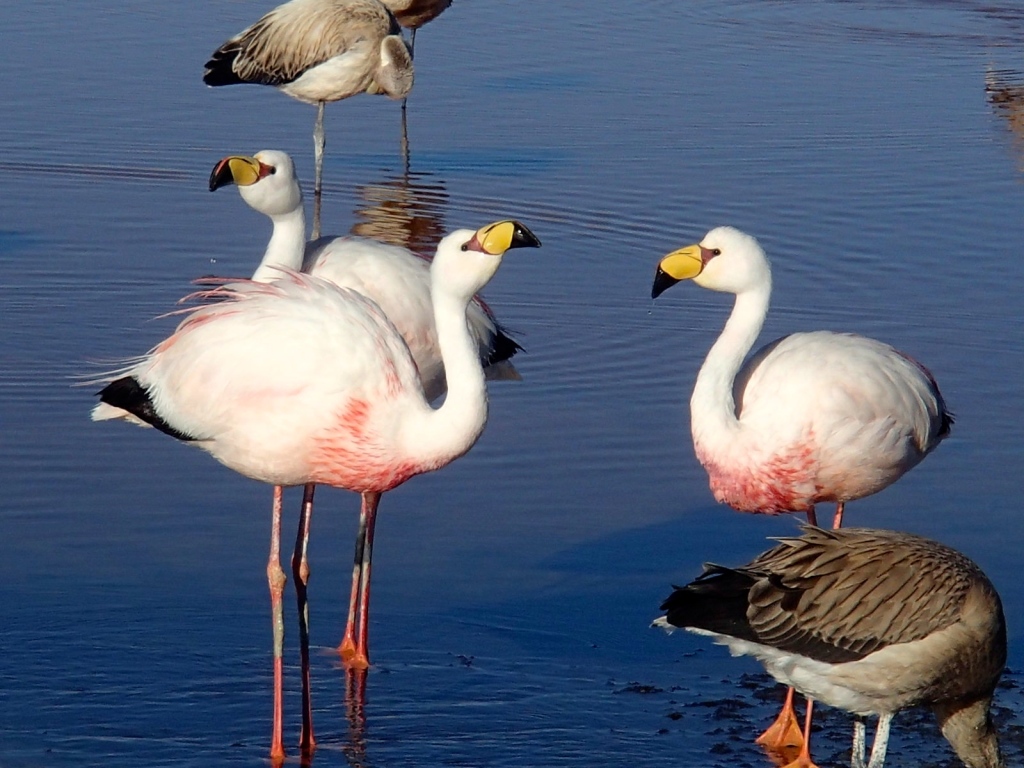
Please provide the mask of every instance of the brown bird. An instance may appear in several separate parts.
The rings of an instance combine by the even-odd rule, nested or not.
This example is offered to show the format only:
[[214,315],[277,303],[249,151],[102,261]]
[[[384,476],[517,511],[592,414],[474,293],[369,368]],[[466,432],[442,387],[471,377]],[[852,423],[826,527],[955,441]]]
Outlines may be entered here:
[[[857,714],[852,766],[864,768],[865,715],[880,717],[867,768],[880,768],[884,762],[891,720],[898,710],[916,705],[931,707],[947,740],[968,768],[1001,768],[1003,764],[989,711],[993,693],[1006,662],[1006,628],[999,596],[983,572],[963,554],[934,541],[906,533],[858,528],[827,530],[805,525],[801,536],[778,539],[779,544],[739,569],[707,564],[703,574],[685,587],[678,587],[660,607],[667,613],[653,623],[670,630],[679,627],[710,636],[728,647],[733,655],[754,655],[778,681],[794,687],[808,697]],[[791,766],[813,766],[809,756],[809,732],[805,732],[800,756]]]
[[325,103],[341,100],[362,93],[385,94],[395,99],[405,99],[413,85],[414,74],[411,52],[402,35],[397,19],[379,0],[291,0],[269,12],[254,24],[220,46],[206,64],[203,79],[207,85],[216,86],[249,83],[273,86],[295,99],[319,107],[314,132],[315,170],[313,240],[319,237],[323,155],[325,143],[323,124]]

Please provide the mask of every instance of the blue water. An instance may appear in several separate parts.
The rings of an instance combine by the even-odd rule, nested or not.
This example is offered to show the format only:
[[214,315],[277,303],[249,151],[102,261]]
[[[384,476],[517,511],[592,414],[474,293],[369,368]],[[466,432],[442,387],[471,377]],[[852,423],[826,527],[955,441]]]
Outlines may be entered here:
[[[358,501],[355,495],[322,489],[312,527],[310,596],[317,765],[421,766],[769,765],[752,740],[782,695],[753,665],[691,636],[667,637],[646,628],[671,585],[695,576],[704,560],[740,564],[795,527],[795,519],[744,516],[715,505],[689,442],[687,402],[694,375],[730,308],[727,298],[684,286],[651,304],[649,286],[658,257],[725,223],[756,234],[773,260],[776,288],[764,338],[816,327],[855,331],[887,340],[930,366],[957,416],[953,437],[885,493],[849,505],[850,523],[920,532],[963,550],[985,569],[1003,596],[1010,630],[1010,674],[995,703],[1011,765],[1023,759],[1024,587],[1017,574],[1024,522],[1019,502],[1024,465],[1024,335],[1020,298],[1024,272],[1024,8],[975,2],[861,2],[527,3],[459,2],[417,35],[417,82],[408,107],[410,167],[400,160],[398,104],[365,96],[327,107],[324,231],[362,232],[428,249],[444,231],[515,215],[540,235],[544,249],[507,260],[486,297],[528,351],[515,361],[524,381],[492,385],[490,424],[472,453],[438,473],[416,478],[383,499],[374,560],[373,654],[364,719],[348,717],[333,646],[340,640]],[[266,762],[270,725],[270,623],[264,571],[269,533],[269,490],[154,432],[88,421],[94,388],[74,386],[114,360],[145,351],[174,327],[166,313],[200,275],[251,273],[269,229],[230,189],[208,193],[205,179],[219,157],[273,147],[291,152],[304,179],[312,179],[312,109],[261,87],[207,89],[199,81],[207,54],[270,6],[220,0],[190,6],[158,0],[137,8],[96,0],[0,5],[5,78],[0,79],[0,309],[0,767],[257,764]],[[889,760],[895,766],[956,764],[928,715],[898,716]],[[821,766],[848,763],[849,717],[834,712],[820,717],[815,754]],[[292,598],[287,599],[286,745],[296,755],[299,687]],[[299,497],[290,495],[286,531],[293,525]]]

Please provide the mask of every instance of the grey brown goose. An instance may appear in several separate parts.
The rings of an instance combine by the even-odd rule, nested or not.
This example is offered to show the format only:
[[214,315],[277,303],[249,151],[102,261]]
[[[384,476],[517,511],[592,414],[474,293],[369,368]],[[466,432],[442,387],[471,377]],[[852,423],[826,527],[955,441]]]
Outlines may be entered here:
[[[983,572],[963,554],[934,541],[907,533],[859,528],[827,530],[805,525],[799,537],[780,538],[778,545],[739,569],[707,564],[702,575],[685,587],[677,587],[660,608],[667,613],[654,623],[669,630],[678,627],[711,636],[734,654],[755,656],[775,678],[814,699],[857,714],[852,766],[864,766],[865,739],[864,716],[880,716],[868,767],[879,768],[884,762],[891,719],[898,710],[918,705],[932,708],[945,737],[968,768],[1001,768],[1003,764],[989,710],[994,690],[1006,662],[1006,629],[999,595]],[[800,758],[793,765],[811,766],[806,732]]]
[[206,64],[203,79],[208,86],[219,86],[246,83],[271,85],[297,100],[318,106],[314,135],[315,170],[313,240],[320,236],[320,209],[324,144],[324,103],[341,100],[361,93],[385,94],[395,99],[404,99],[412,89],[414,76],[411,53],[395,17],[379,0],[292,0],[273,9],[254,24],[220,46]]

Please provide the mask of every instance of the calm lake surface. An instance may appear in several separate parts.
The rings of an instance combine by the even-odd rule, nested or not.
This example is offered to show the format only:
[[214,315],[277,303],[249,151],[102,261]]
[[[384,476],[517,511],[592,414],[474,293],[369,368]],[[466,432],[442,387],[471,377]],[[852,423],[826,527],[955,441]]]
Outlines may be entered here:
[[[751,737],[770,720],[782,692],[750,660],[734,660],[701,638],[647,629],[670,585],[694,577],[705,560],[737,565],[796,528],[797,518],[745,516],[715,504],[689,441],[688,397],[697,369],[730,310],[729,298],[684,285],[653,304],[648,296],[656,260],[722,223],[756,234],[773,260],[776,290],[763,341],[799,329],[851,330],[884,339],[930,365],[957,417],[953,437],[895,486],[848,507],[849,524],[908,529],[962,549],[986,570],[1003,596],[1010,630],[1010,673],[995,702],[1009,764],[1021,764],[1024,736],[1024,581],[1019,577],[1024,524],[1024,322],[1024,6],[1007,1],[593,3],[462,0],[418,34],[416,86],[408,106],[410,167],[399,158],[400,105],[363,96],[327,107],[324,232],[385,236],[428,250],[443,232],[514,215],[536,231],[545,247],[509,258],[485,295],[527,350],[515,360],[524,381],[492,384],[489,426],[471,454],[384,497],[374,559],[373,657],[364,722],[349,718],[335,652],[344,620],[358,497],[322,488],[312,526],[310,594],[317,766],[769,766]],[[175,320],[161,318],[202,274],[249,275],[262,253],[270,227],[229,189],[209,194],[205,179],[219,157],[277,147],[293,154],[302,178],[312,179],[312,109],[263,87],[205,88],[201,66],[213,49],[271,7],[270,3],[212,0],[203,3],[40,0],[0,5],[5,76],[0,81],[0,309],[0,766],[265,765],[271,710],[270,622],[265,574],[271,490],[154,431],[88,421],[95,388],[73,385],[166,336]],[[891,766],[957,765],[927,712],[896,718]],[[849,763],[850,717],[823,711],[815,752],[821,766]],[[294,606],[287,598],[286,739],[294,758],[300,710]],[[285,530],[294,530],[299,494],[290,492]]]

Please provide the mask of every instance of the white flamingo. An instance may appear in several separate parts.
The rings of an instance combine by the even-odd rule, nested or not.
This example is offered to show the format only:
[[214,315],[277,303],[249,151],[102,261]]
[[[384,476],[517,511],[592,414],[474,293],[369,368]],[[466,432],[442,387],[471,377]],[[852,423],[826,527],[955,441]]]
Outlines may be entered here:
[[325,139],[323,123],[325,103],[337,101],[362,93],[385,94],[394,99],[404,99],[413,87],[414,73],[411,53],[395,17],[379,0],[291,0],[272,10],[251,26],[221,45],[206,64],[203,79],[207,85],[216,86],[249,83],[274,86],[289,96],[318,107],[314,133],[315,172],[313,238],[319,237],[323,158]]
[[[374,525],[381,494],[416,475],[441,468],[468,451],[482,432],[487,416],[486,384],[477,349],[467,330],[466,310],[474,295],[492,278],[508,248],[540,246],[536,237],[520,223],[504,220],[474,231],[458,230],[442,239],[431,267],[431,295],[449,392],[441,407],[433,410],[426,399],[414,361],[402,336],[374,302],[354,291],[303,273],[286,272],[277,281],[232,283],[207,293],[218,300],[190,311],[175,333],[109,382],[99,394],[101,401],[93,410],[93,420],[126,419],[143,422],[205,450],[226,466],[248,477],[279,486],[327,484],[362,494],[359,542],[361,566],[355,574],[342,653],[349,667],[364,668],[368,665],[369,586]],[[280,565],[280,504],[274,503],[269,571],[275,631],[275,712],[271,756],[282,760],[281,713],[282,594],[285,577]]]
[[[883,767],[891,720],[898,709],[926,705],[936,714],[941,731],[968,768],[1003,768],[998,739],[989,713],[993,694],[1005,666],[1007,650],[1006,629],[1000,598],[982,571],[961,553],[934,541],[901,532],[853,528],[828,531],[807,526],[801,536],[781,538],[778,545],[738,569],[706,564],[704,573],[686,587],[677,588],[661,607],[667,614],[654,622],[665,628],[684,627],[728,646],[733,655],[754,655],[778,681],[795,686],[809,697],[857,714],[853,744],[853,768],[865,768],[865,715],[880,717],[867,768]],[[791,766],[813,767],[806,750]]]
[[[707,472],[715,499],[741,511],[759,513],[806,512],[810,524],[816,524],[815,505],[820,502],[836,502],[833,528],[841,527],[845,502],[879,492],[915,466],[949,434],[953,419],[930,372],[908,356],[879,341],[857,335],[822,331],[791,334],[765,345],[744,364],[766,318],[771,292],[771,274],[767,256],[754,238],[728,226],[710,230],[701,242],[669,253],[660,262],[652,289],[653,298],[680,280],[691,279],[701,287],[736,295],[733,311],[700,370],[690,402],[692,435],[696,455]],[[758,740],[773,747],[804,742],[792,706],[792,688],[778,720]]]

